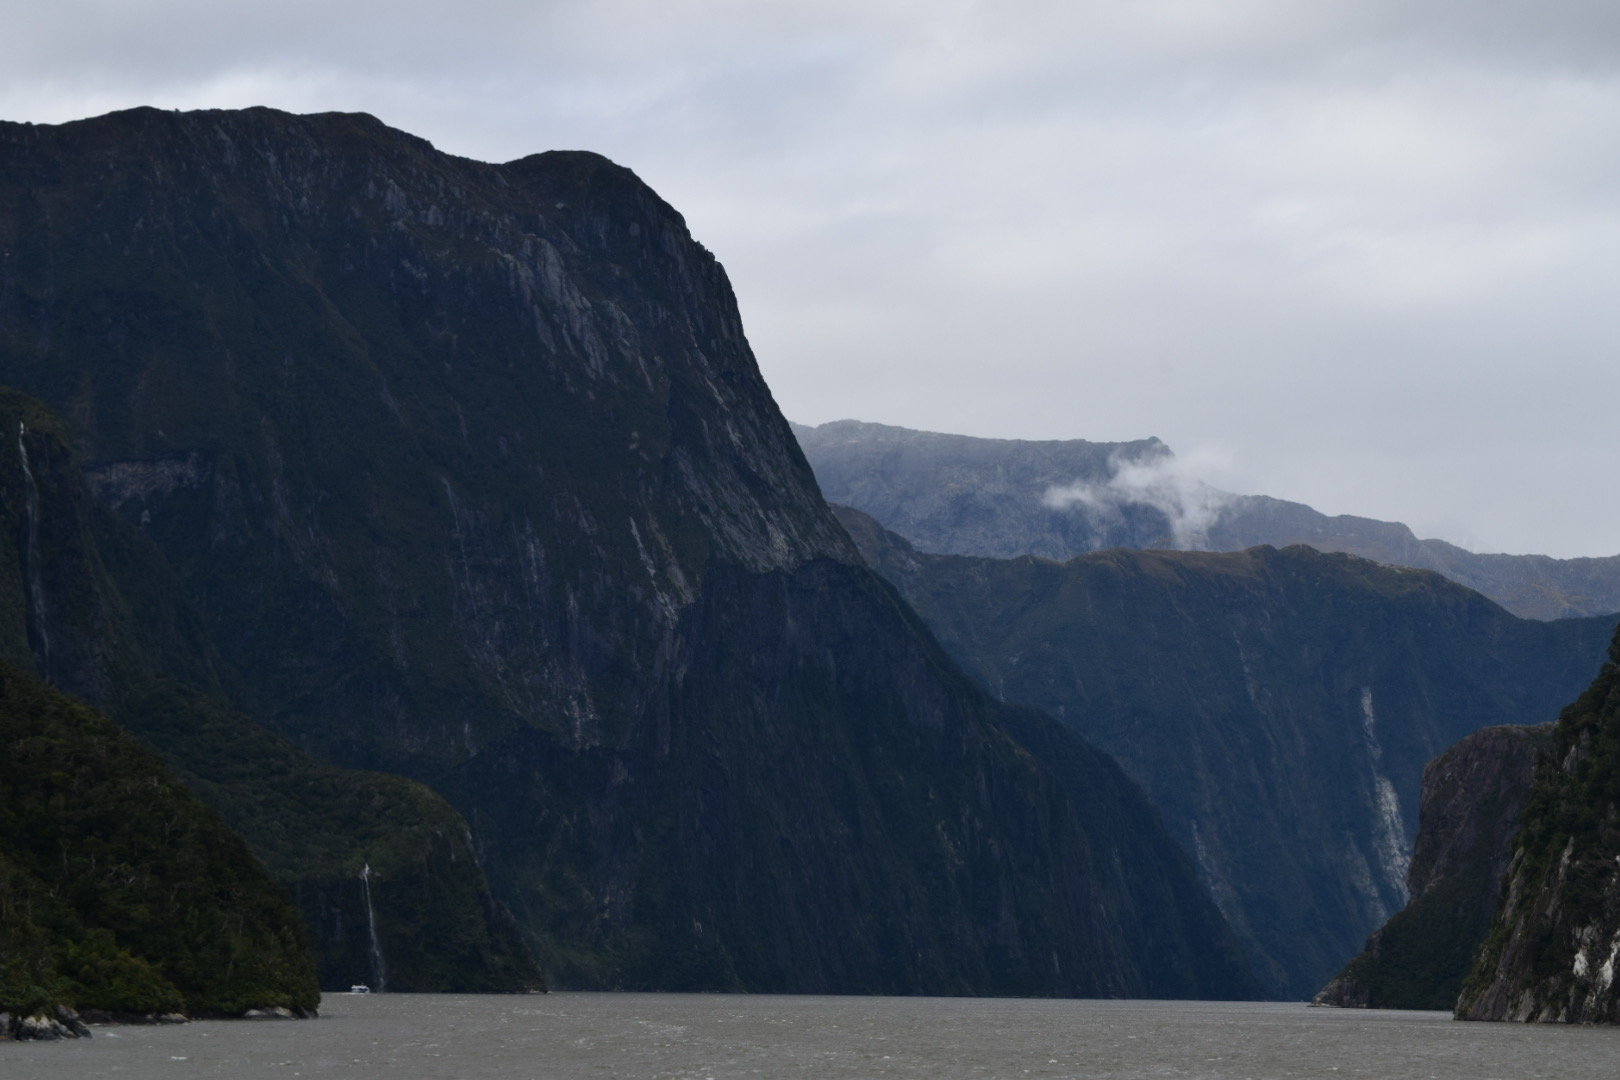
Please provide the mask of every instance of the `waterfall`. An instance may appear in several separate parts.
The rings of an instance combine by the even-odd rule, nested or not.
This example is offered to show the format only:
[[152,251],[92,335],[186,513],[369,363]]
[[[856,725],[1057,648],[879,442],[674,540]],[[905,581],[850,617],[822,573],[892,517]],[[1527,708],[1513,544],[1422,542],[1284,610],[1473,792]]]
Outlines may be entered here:
[[375,916],[369,884],[370,874],[369,862],[363,866],[360,876],[366,907],[370,937],[370,953],[372,969],[372,989],[377,992],[386,991],[386,971],[377,931]]
[[31,470],[24,440],[27,426],[19,421],[18,448],[22,470],[25,480],[25,511],[27,527],[23,560],[27,581],[30,621],[34,632],[37,657],[42,675],[49,677],[50,641],[45,626],[45,602],[40,570],[38,529],[40,500],[36,480]]

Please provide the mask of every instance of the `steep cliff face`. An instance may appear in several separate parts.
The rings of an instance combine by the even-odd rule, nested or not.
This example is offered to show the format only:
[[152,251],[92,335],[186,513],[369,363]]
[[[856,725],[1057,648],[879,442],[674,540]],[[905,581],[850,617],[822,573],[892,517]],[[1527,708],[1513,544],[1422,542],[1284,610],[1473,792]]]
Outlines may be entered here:
[[1620,951],[1620,639],[1618,635],[1596,680],[1558,719],[1549,753],[1544,755],[1525,808],[1496,918],[1456,1004],[1459,1019],[1607,1023],[1620,1023],[1620,989],[1614,980]]
[[1268,497],[1231,495],[1179,475],[1170,449],[1156,439],[1117,443],[984,439],[849,421],[793,428],[829,500],[864,511],[926,552],[1009,558],[1029,554],[1060,560],[1112,547],[1237,551],[1260,545],[1284,547],[1302,543],[1322,551],[1350,553],[1385,563],[1431,570],[1484,594],[1521,617],[1547,619],[1598,615],[1620,611],[1620,557],[1555,559],[1539,555],[1478,554],[1436,539],[1420,539],[1404,524],[1348,515],[1328,516],[1302,504]]
[[204,623],[160,553],[138,531],[99,505],[86,489],[62,423],[39,402],[0,387],[0,496],[0,658],[101,706],[166,759],[168,766],[249,842],[280,884],[297,895],[317,951],[320,982],[326,989],[345,989],[357,981],[401,990],[520,990],[542,984],[507,915],[491,897],[462,818],[440,798],[404,778],[344,769],[316,761],[223,702],[238,681],[217,656]]
[[589,744],[649,706],[650,684],[607,674],[626,662],[648,664],[713,556],[762,572],[853,552],[824,511],[755,369],[719,264],[687,235],[681,218],[627,172],[594,155],[557,153],[494,167],[448,157],[367,117],[296,118],[265,111],[176,117],[148,110],[54,128],[4,128],[10,264],[1,300],[6,378],[67,416],[97,494],[158,542],[203,605],[223,654],[243,674],[254,708],[346,758],[380,765],[422,753],[459,760],[525,722],[553,727]]
[[224,662],[241,677],[239,702],[307,750],[345,766],[399,770],[448,794],[468,820],[495,887],[551,970],[570,986],[1192,996],[1252,990],[1225,925],[1139,794],[1104,757],[1049,721],[1002,709],[972,686],[858,555],[830,513],[753,363],[724,273],[675,213],[627,171],[589,153],[552,153],[494,166],[449,157],[366,116],[136,111],[51,129],[0,125],[0,375],[59,408],[79,440],[97,496],[159,547],[199,606]]
[[1116,758],[1145,788],[1278,994],[1308,999],[1353,955],[1364,938],[1407,902],[1406,880],[1425,762],[1480,726],[1549,717],[1586,682],[1613,620],[1524,621],[1437,575],[1299,547],[1229,553],[1113,550],[1060,563],[1032,558],[1001,560],[922,554],[857,511],[842,511],[843,519],[873,566],[894,582],[951,653],[1003,700],[1037,706],[1062,719]]
[[1492,727],[1473,733],[1429,763],[1423,775],[1420,825],[1407,878],[1411,901],[1370,937],[1362,952],[1315,997],[1316,1004],[1344,1007],[1448,1010],[1454,1007],[1476,952],[1492,922],[1520,820],[1539,757],[1552,743],[1554,724],[1531,727]]

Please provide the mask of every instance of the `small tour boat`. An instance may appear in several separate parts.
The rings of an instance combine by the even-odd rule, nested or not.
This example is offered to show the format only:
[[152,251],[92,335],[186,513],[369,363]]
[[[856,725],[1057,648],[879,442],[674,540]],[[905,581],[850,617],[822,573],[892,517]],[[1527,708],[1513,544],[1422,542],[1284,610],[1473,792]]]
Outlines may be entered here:
[[371,993],[370,986],[363,984],[355,984],[351,986],[349,993],[354,994],[367,994]]

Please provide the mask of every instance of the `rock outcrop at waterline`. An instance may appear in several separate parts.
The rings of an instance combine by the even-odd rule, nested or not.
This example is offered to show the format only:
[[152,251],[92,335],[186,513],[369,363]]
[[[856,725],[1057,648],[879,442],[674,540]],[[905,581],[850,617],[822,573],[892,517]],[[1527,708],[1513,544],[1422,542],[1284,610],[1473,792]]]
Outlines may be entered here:
[[1342,1007],[1452,1010],[1479,947],[1492,923],[1525,801],[1531,789],[1538,758],[1552,743],[1554,724],[1531,727],[1500,726],[1485,729],[1468,736],[1427,765],[1423,775],[1421,820],[1407,881],[1412,900],[1369,938],[1362,952],[1313,999],[1314,1004]]
[[328,763],[402,773],[451,798],[498,898],[559,984],[622,988],[1187,996],[1243,996],[1255,990],[1227,926],[1141,794],[1107,757],[1044,716],[998,705],[963,675],[885,582],[868,570],[831,514],[756,368],[725,274],[676,213],[628,171],[589,153],[547,153],[496,166],[456,159],[366,116],[137,110],[58,127],[0,126],[0,375],[67,417],[99,499],[161,550],[232,676],[230,703]]
[[1459,1019],[1595,1023],[1620,1023],[1620,985],[1615,981],[1620,954],[1620,637],[1618,633],[1607,662],[1589,689],[1562,713],[1526,804],[1496,917],[1454,1010]]

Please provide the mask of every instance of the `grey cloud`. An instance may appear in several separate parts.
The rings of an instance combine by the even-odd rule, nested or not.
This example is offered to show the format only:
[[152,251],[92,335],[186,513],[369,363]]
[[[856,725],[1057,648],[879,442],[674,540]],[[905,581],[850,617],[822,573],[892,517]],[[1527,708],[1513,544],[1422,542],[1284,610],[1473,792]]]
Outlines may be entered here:
[[1217,523],[1223,510],[1233,502],[1234,497],[1189,474],[1184,465],[1172,455],[1127,459],[1116,453],[1109,462],[1110,477],[1101,482],[1080,480],[1069,484],[1051,486],[1043,493],[1042,504],[1055,509],[1082,507],[1105,520],[1124,522],[1127,507],[1146,505],[1161,512],[1170,523],[1174,548],[1203,551],[1208,546],[1208,530]]
[[294,0],[272,5],[188,2],[15,5],[0,14],[0,116],[52,121],[133,104],[364,109],[454,152],[499,161],[558,146],[595,148],[634,168],[671,200],[730,269],[761,365],[788,414],[812,422],[847,416],[981,435],[1123,439],[1158,433],[1181,451],[1221,446],[1236,462],[1221,485],[1473,536],[1494,548],[1588,555],[1620,551],[1620,514],[1589,495],[1607,482],[1620,338],[1608,294],[1620,270],[1620,7],[1588,2],[1149,0],[1140,3],[736,2],[400,3]]

